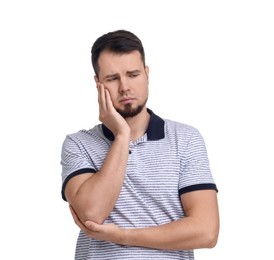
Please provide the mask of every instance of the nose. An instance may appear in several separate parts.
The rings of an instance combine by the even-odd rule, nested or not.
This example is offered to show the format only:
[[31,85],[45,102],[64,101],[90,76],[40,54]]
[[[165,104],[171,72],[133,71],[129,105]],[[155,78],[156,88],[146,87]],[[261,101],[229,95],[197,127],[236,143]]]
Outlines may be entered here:
[[126,93],[130,91],[129,86],[125,79],[120,79],[119,86],[119,91],[121,94]]

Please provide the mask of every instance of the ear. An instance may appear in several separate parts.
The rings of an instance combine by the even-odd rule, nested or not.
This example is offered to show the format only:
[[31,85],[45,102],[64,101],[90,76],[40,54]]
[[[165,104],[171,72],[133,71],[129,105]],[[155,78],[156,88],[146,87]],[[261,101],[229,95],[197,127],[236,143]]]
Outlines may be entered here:
[[94,79],[97,85],[99,82],[99,80],[97,76],[95,74]]
[[145,72],[147,77],[148,83],[149,85],[149,67],[147,66],[145,66]]
[[149,75],[149,67],[147,66],[145,66],[145,71],[147,75],[148,78]]

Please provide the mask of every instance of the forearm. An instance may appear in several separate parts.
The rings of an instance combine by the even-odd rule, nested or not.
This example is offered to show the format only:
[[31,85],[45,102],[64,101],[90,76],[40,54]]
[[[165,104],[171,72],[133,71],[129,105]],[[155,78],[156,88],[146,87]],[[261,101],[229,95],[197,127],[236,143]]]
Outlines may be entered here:
[[98,223],[102,223],[112,210],[120,193],[122,187],[128,159],[129,137],[125,136],[117,136],[110,149],[100,170],[85,181],[80,187],[71,201],[71,204],[74,209],[83,223],[87,220],[92,220]]
[[146,228],[128,229],[122,229],[122,235],[121,244],[129,246],[137,246],[163,250],[190,250],[200,248],[209,248],[214,247],[217,241],[218,232],[218,228],[215,223],[203,223],[193,219],[189,217],[185,217],[185,218],[166,224],[158,226]]
[[185,211],[185,217],[178,220],[157,226],[142,228],[133,228],[131,229],[121,228],[114,224],[103,224],[101,225],[92,221],[88,221],[83,224],[77,215],[73,213],[74,222],[86,233],[86,235],[99,240],[109,241],[118,244],[129,246],[145,247],[162,250],[190,250],[200,248],[211,248],[215,246],[217,242],[219,230],[219,216],[216,192],[211,190],[206,190],[204,191],[189,192],[181,196]]

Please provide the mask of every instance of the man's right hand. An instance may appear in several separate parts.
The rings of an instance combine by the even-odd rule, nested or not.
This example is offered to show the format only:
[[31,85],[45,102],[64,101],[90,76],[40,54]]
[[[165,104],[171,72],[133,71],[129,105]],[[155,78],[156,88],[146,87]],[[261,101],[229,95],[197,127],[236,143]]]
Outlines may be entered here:
[[113,105],[109,91],[105,88],[104,84],[98,81],[97,86],[98,92],[99,114],[99,120],[111,130],[115,137],[118,135],[130,135],[130,128],[126,121],[116,110]]

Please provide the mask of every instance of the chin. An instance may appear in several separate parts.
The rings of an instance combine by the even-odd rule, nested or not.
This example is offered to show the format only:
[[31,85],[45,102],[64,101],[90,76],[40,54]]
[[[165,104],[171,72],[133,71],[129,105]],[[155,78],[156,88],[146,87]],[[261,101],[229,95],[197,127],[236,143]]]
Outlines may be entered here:
[[130,104],[126,104],[128,105],[125,105],[123,109],[116,109],[119,114],[124,118],[128,118],[136,116],[143,110],[144,106],[145,105],[140,105],[136,107],[132,107],[132,105]]

